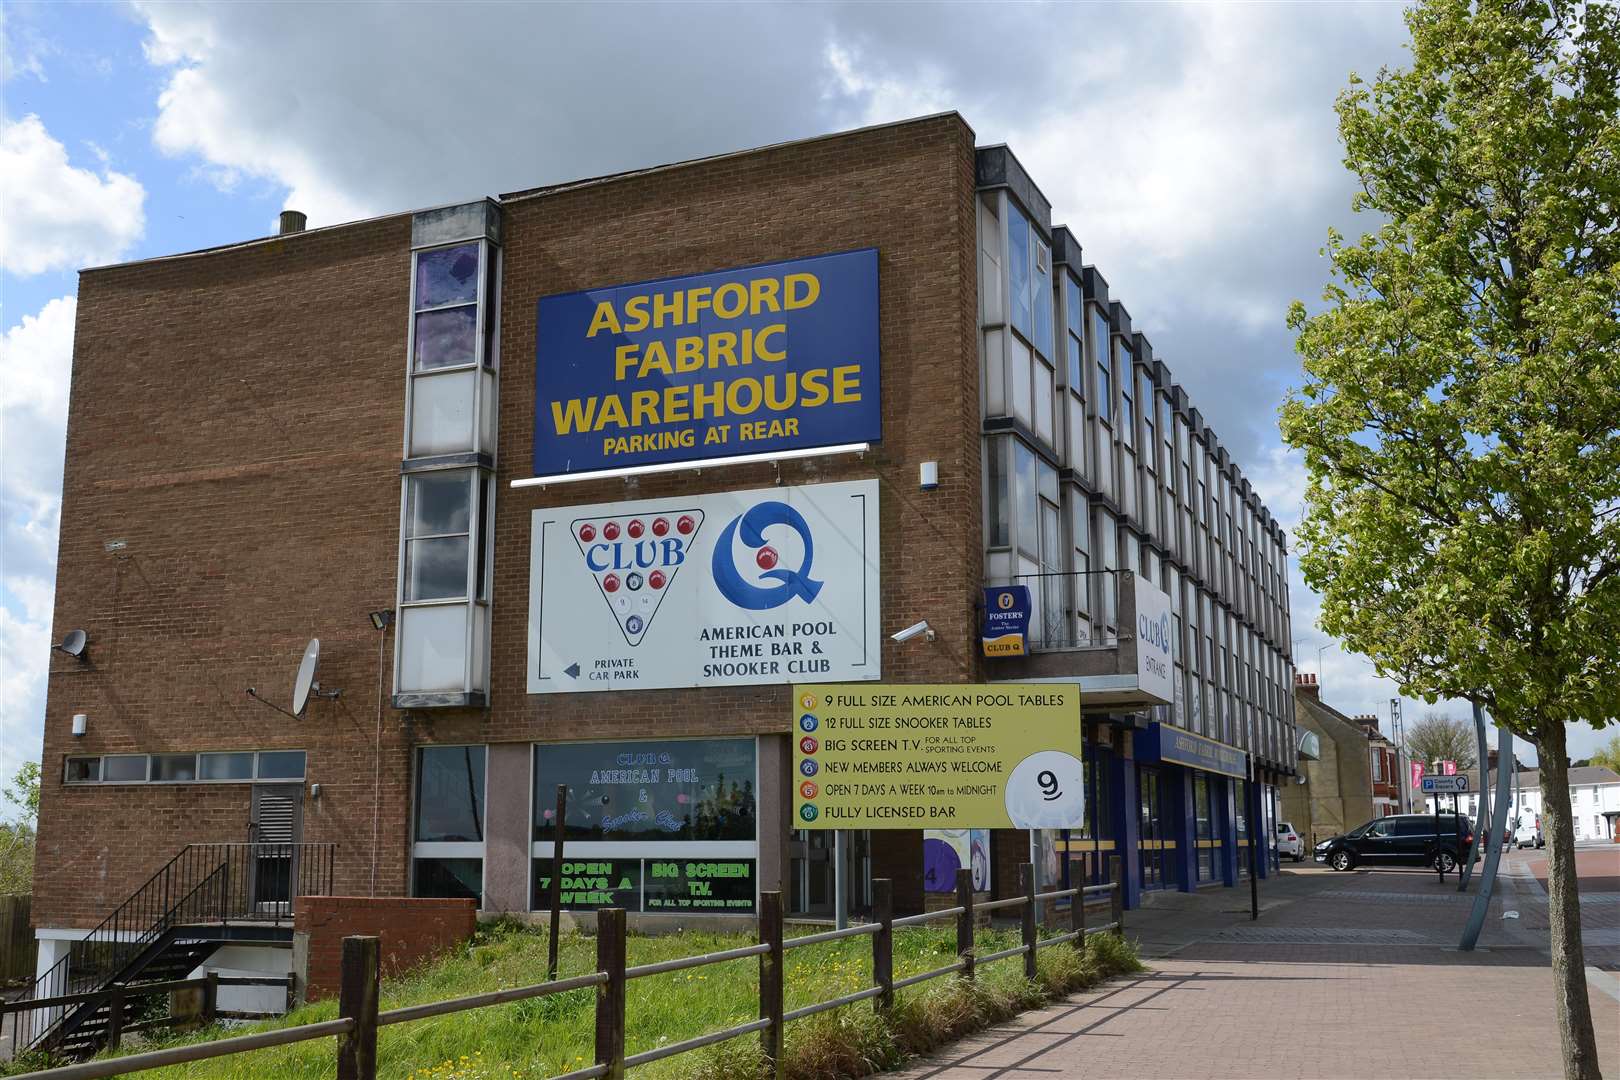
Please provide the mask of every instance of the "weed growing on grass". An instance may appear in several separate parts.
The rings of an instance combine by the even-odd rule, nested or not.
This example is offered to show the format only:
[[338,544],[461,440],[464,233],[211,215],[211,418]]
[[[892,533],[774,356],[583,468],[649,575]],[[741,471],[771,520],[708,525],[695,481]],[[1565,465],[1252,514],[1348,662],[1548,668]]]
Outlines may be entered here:
[[[1016,958],[981,967],[973,983],[947,976],[900,991],[892,1015],[883,1018],[866,1002],[795,1021],[786,1032],[786,1072],[797,1080],[835,1080],[865,1076],[1112,975],[1141,969],[1133,947],[1106,934],[1088,938],[1084,954],[1062,945],[1039,952],[1036,981],[1026,981]],[[388,1026],[379,1038],[379,1076],[414,1080],[537,1080],[583,1067],[593,1061],[594,991],[588,989]],[[631,981],[627,1001],[627,1052],[633,1054],[753,1020],[758,1015],[758,962],[748,958]],[[470,944],[414,971],[385,979],[380,991],[383,1010],[531,984],[544,980],[548,934],[508,920],[483,927]],[[786,954],[786,1009],[850,994],[871,985],[871,941],[863,936],[796,949]],[[161,1080],[324,1080],[332,1075],[334,1040],[323,1039],[143,1073]],[[758,1038],[750,1035],[636,1069],[638,1080],[741,1080],[764,1071]],[[632,935],[627,942],[630,964],[641,964],[750,945],[753,935],[686,932],[655,937]],[[954,927],[905,928],[893,936],[896,978],[941,968],[955,959]],[[274,1020],[232,1029],[218,1027],[166,1036],[160,1043],[131,1039],[124,1053],[336,1018],[337,1002],[328,999]],[[595,939],[571,933],[560,940],[560,978],[594,970]],[[986,930],[975,938],[980,954],[1008,948],[1018,940],[1012,932]],[[0,1076],[14,1072],[0,1062]]]

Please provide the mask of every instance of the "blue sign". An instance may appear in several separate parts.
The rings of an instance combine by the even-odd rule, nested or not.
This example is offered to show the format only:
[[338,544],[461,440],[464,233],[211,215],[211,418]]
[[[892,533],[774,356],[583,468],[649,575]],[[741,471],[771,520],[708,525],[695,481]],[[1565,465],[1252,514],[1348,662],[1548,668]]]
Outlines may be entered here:
[[545,476],[875,441],[880,438],[878,256],[875,248],[851,252],[544,297],[537,304],[534,474]]
[[1247,753],[1237,748],[1156,721],[1148,729],[1137,732],[1135,738],[1135,757],[1140,762],[1151,763],[1160,761],[1188,766],[1211,772],[1242,778],[1246,777]]
[[985,657],[1021,656],[1027,653],[1027,631],[1032,606],[1030,592],[1027,586],[1015,585],[984,589],[984,613],[981,636],[983,650]]

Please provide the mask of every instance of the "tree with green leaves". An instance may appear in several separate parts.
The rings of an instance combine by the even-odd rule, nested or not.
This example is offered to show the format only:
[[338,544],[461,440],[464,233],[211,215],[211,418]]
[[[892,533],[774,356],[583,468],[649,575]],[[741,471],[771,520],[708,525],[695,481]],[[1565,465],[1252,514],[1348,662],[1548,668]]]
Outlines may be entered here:
[[1601,727],[1620,710],[1620,443],[1620,9],[1595,3],[1425,0],[1407,11],[1411,66],[1382,72],[1370,84],[1353,76],[1336,105],[1346,164],[1360,181],[1353,208],[1373,219],[1359,240],[1330,232],[1325,253],[1333,275],[1314,311],[1297,302],[1289,312],[1306,378],[1282,406],[1282,435],[1304,455],[1309,478],[1299,539],[1302,576],[1323,595],[1322,627],[1368,657],[1409,696],[1466,699],[1538,746],[1549,865],[1551,947],[1566,1077],[1597,1077],[1599,1070],[1585,978],[1567,777],[1566,725],[1581,719]]
[[0,793],[14,808],[15,821],[0,821],[0,895],[25,894],[31,891],[35,844],[35,832],[39,806],[40,766],[35,762],[27,762],[15,773],[11,786]]
[[1620,734],[1612,737],[1590,757],[1590,765],[1605,767],[1620,775]]
[[1478,762],[1476,729],[1472,723],[1442,713],[1431,711],[1410,727],[1406,734],[1405,748],[1413,760],[1423,763],[1427,767],[1430,762],[1450,760],[1455,762],[1459,771],[1466,772],[1473,770]]

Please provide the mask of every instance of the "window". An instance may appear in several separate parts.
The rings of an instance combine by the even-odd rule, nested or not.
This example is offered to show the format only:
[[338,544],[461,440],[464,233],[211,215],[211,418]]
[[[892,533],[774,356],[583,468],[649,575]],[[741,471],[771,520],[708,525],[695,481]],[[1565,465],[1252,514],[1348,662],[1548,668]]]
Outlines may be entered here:
[[1067,328],[1067,383],[1070,389],[1083,396],[1083,308],[1080,285],[1076,279],[1065,275],[1065,305]]
[[1034,255],[1033,290],[1033,332],[1032,341],[1038,353],[1047,358],[1053,357],[1054,303],[1050,246],[1031,229]]
[[471,898],[481,904],[485,814],[486,750],[482,745],[422,747],[418,751],[413,820],[413,855],[412,894],[421,897]]
[[987,466],[987,487],[988,507],[987,514],[988,546],[992,548],[1002,548],[1010,545],[1010,477],[1007,461],[1011,440],[1007,438],[985,439]]
[[542,908],[548,903],[557,786],[567,787],[565,842],[579,852],[576,860],[565,846],[561,885],[563,906],[573,911],[620,905],[634,911],[703,911],[751,915],[755,909],[757,844],[756,751],[754,739],[660,739],[644,741],[536,745],[533,818],[533,907]]
[[1384,778],[1383,755],[1381,751],[1375,748],[1372,752],[1372,762],[1373,778],[1374,782],[1383,782]]
[[[1117,349],[1115,369],[1120,389],[1119,435],[1122,443],[1128,446],[1135,444],[1135,416],[1132,368],[1133,364],[1131,355],[1121,338],[1115,338],[1115,344]],[[1129,482],[1134,483],[1134,477],[1130,477]]]
[[1093,328],[1092,351],[1097,360],[1097,380],[1094,409],[1097,416],[1104,421],[1111,424],[1113,420],[1113,400],[1110,364],[1110,335],[1109,326],[1104,316],[1094,308],[1092,317]]
[[405,601],[467,598],[468,592],[472,497],[471,485],[472,469],[417,474],[407,477],[406,496]]
[[64,781],[70,784],[95,783],[148,783],[243,782],[301,780],[305,777],[306,753],[301,751],[236,751],[189,753],[172,753],[69,757],[65,762]]
[[1011,325],[1023,335],[1026,340],[1030,340],[1033,332],[1033,306],[1030,237],[1031,230],[1027,218],[1009,199],[1007,206],[1007,226],[1010,317]]

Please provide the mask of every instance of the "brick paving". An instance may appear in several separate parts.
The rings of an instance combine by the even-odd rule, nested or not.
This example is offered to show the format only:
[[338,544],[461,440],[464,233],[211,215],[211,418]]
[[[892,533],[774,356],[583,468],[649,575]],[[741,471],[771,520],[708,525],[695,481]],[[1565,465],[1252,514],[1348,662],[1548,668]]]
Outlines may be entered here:
[[[1146,909],[1128,915],[1128,933],[1137,939],[1152,970],[1019,1018],[955,1045],[895,1075],[904,1080],[1027,1080],[1056,1077],[1470,1078],[1562,1076],[1546,940],[1546,904],[1525,854],[1507,856],[1476,952],[1455,949],[1478,884],[1458,895],[1454,875],[1442,887],[1433,873],[1383,870],[1338,874],[1308,864],[1263,882],[1261,919],[1250,921],[1245,889],[1151,896]],[[1604,1073],[1620,1077],[1620,1001],[1593,981],[1589,986]],[[1604,896],[1582,904],[1588,963],[1609,969],[1618,949],[1602,944],[1620,909]]]

